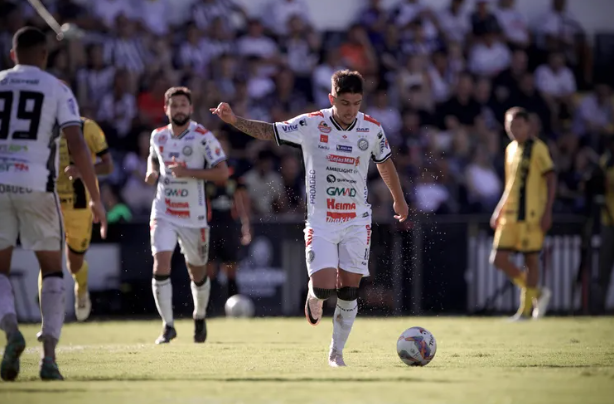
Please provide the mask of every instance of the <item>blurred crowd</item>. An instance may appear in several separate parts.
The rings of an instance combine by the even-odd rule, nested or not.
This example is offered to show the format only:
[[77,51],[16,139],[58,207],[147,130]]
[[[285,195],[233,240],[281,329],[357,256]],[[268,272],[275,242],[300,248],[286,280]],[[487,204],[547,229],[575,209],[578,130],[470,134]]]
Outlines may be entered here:
[[[504,111],[511,106],[522,106],[532,112],[532,128],[549,146],[559,174],[559,197],[555,208],[558,212],[579,213],[584,209],[583,179],[603,150],[605,139],[614,132],[614,112],[610,87],[592,78],[590,41],[581,25],[567,9],[565,0],[553,0],[534,27],[516,7],[514,0],[450,0],[445,9],[430,9],[424,0],[401,0],[391,9],[384,9],[378,0],[356,0],[355,23],[341,31],[319,32],[314,28],[306,0],[273,0],[258,14],[250,13],[231,0],[194,0],[184,15],[172,22],[168,17],[173,0],[52,0],[43,2],[60,23],[75,23],[83,32],[77,40],[56,42],[52,31],[48,71],[72,84],[83,115],[95,119],[105,131],[117,168],[115,173],[103,181],[103,195],[110,209],[117,205],[127,206],[132,213],[118,216],[124,218],[147,216],[155,190],[143,184],[151,130],[167,123],[163,109],[165,89],[174,85],[186,85],[194,92],[194,118],[214,132],[224,145],[236,175],[243,176],[249,192],[253,195],[252,212],[256,216],[304,214],[304,172],[296,150],[251,139],[211,116],[208,109],[223,101],[229,102],[239,116],[266,121],[281,121],[299,114],[329,107],[330,75],[341,68],[360,70],[366,80],[367,89],[362,110],[381,122],[395,151],[395,161],[412,208],[429,213],[489,213],[498,201],[503,188],[503,152],[508,141],[502,126]],[[0,68],[13,66],[8,56],[13,32],[29,23],[50,30],[27,2],[0,0]],[[370,197],[375,217],[390,214],[390,195],[374,169],[370,176]]]

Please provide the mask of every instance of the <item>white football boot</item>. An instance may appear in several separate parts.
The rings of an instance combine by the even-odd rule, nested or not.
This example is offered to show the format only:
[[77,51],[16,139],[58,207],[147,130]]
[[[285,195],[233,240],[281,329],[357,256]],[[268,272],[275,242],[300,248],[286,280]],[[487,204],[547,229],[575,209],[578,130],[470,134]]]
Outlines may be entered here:
[[551,299],[552,293],[547,287],[541,288],[539,297],[537,298],[537,302],[532,312],[533,319],[538,319],[544,317],[547,311],[550,299]]
[[77,286],[75,283],[75,291],[74,289],[75,297],[75,314],[77,321],[84,322],[90,315],[92,306],[90,296],[88,291],[79,295]]
[[334,367],[345,367],[346,365],[344,361],[342,352],[339,352],[331,348],[328,361],[329,362],[329,366]]

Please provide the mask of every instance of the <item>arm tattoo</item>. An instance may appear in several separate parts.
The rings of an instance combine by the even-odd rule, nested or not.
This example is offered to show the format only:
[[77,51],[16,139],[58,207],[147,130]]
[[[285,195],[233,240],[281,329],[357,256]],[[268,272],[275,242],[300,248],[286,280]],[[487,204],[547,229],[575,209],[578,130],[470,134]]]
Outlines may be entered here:
[[274,128],[273,124],[265,122],[252,120],[248,120],[237,116],[237,120],[234,126],[241,131],[255,138],[263,140],[274,140]]

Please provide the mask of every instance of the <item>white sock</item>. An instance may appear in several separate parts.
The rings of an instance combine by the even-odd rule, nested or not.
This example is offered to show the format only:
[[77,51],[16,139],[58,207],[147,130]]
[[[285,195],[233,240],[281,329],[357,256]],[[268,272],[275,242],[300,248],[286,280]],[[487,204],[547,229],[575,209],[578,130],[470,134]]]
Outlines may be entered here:
[[7,333],[7,336],[17,331],[17,321],[13,291],[11,281],[6,275],[0,274],[0,328]]
[[211,284],[208,276],[206,282],[200,286],[198,286],[193,282],[191,282],[191,289],[193,298],[194,306],[193,319],[203,319],[205,318],[210,296]]
[[350,333],[357,314],[357,300],[348,301],[342,300],[338,297],[333,319],[333,336],[331,344],[331,349],[337,351],[338,353],[342,353]]
[[48,276],[43,278],[42,284],[40,304],[42,319],[42,327],[39,340],[50,338],[56,341],[60,339],[61,330],[64,323],[66,306],[65,301],[65,297],[64,278],[55,276]]
[[160,281],[153,278],[152,281],[152,288],[156,306],[165,326],[174,326],[172,300],[172,286],[170,278]]

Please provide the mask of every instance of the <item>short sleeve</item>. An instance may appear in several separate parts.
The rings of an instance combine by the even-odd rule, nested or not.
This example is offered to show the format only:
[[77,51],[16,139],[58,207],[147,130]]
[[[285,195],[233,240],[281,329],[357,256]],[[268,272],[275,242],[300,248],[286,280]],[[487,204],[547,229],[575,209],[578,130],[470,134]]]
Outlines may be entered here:
[[389,143],[384,132],[383,128],[379,127],[379,132],[377,136],[377,140],[372,147],[372,160],[377,164],[383,163],[390,158],[392,154]]
[[212,168],[224,161],[228,159],[227,158],[219,142],[213,135],[210,131],[201,139],[201,144],[203,148],[205,158],[208,167]]
[[303,143],[303,139],[307,131],[307,115],[300,115],[288,121],[274,123],[274,130],[276,143],[279,145],[287,145],[295,147],[300,147]]
[[554,165],[549,152],[548,148],[542,143],[538,143],[535,151],[536,153],[536,159],[539,171],[543,175],[555,170],[554,169]]
[[108,145],[104,133],[100,127],[97,123],[91,120],[87,119],[84,124],[84,136],[86,140],[87,144],[89,148],[92,153],[99,157],[107,153],[108,151]]
[[157,153],[154,140],[154,136],[156,132],[157,131],[153,131],[150,138],[150,143],[149,154],[152,159],[159,162],[159,157]]
[[65,127],[81,125],[81,121],[80,117],[79,108],[73,93],[66,85],[58,81],[58,101],[57,120],[61,129]]

